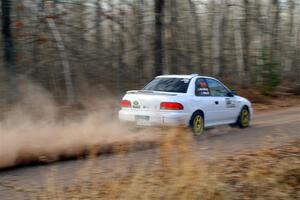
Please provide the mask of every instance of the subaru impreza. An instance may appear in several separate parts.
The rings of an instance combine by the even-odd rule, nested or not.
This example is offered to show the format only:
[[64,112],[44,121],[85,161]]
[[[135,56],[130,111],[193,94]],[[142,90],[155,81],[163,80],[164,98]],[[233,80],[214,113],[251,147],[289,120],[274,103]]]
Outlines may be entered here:
[[155,78],[141,90],[136,90],[128,91],[123,98],[120,104],[121,108],[119,112],[119,121],[132,123],[138,126],[154,126],[167,127],[171,126],[186,127],[190,127],[195,135],[200,135],[204,132],[205,128],[228,124],[229,125],[244,128],[248,127],[253,115],[253,110],[250,101],[243,97],[237,95],[235,91],[231,90],[221,82],[215,78],[206,76],[202,76],[195,74],[190,75],[162,75]]

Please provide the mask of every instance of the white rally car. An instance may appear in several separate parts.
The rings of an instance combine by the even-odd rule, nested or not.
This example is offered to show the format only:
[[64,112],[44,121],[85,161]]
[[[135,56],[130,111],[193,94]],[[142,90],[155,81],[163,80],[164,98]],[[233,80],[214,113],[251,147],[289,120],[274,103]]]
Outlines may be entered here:
[[204,128],[214,126],[227,124],[232,125],[236,125],[242,128],[248,127],[252,117],[253,111],[251,103],[245,98],[236,95],[236,92],[230,90],[223,84],[215,78],[204,76],[200,76],[196,74],[190,75],[166,75],[158,76],[141,90],[128,91],[121,101],[121,109],[119,112],[119,118],[121,122],[130,122],[140,126],[184,126],[192,128],[194,134],[199,135],[203,133]]

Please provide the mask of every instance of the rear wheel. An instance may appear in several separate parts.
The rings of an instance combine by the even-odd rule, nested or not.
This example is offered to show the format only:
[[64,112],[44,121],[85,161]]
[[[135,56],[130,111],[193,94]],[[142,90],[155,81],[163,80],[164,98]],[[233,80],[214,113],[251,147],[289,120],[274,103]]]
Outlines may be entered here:
[[250,113],[248,108],[247,107],[243,107],[243,109],[241,111],[240,115],[238,119],[238,123],[237,123],[240,128],[247,128],[249,126],[250,122]]
[[192,116],[191,123],[191,127],[194,134],[194,135],[199,136],[203,134],[204,130],[204,118],[202,114],[200,113],[196,113]]

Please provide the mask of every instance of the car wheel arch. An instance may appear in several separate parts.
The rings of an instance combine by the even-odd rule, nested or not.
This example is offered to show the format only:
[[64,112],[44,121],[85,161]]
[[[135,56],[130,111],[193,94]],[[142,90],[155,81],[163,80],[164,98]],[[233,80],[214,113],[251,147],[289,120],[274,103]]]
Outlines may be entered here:
[[205,116],[203,111],[199,109],[195,111],[194,111],[192,115],[191,116],[189,123],[189,124],[191,127],[193,122],[192,121],[193,117],[197,114],[201,114],[203,116],[204,122],[205,124]]
[[244,104],[241,108],[241,110],[239,111],[242,111],[245,107],[249,112],[250,110],[250,109],[248,105]]

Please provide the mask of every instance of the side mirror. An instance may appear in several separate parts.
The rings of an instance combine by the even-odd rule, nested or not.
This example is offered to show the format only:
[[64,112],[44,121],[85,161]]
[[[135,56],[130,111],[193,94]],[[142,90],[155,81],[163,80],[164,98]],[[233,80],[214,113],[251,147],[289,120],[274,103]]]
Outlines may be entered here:
[[230,90],[232,91],[228,92],[227,96],[229,97],[233,97],[238,94],[237,93],[235,90]]
[[231,90],[231,94],[234,96],[237,95],[237,91],[235,90]]

